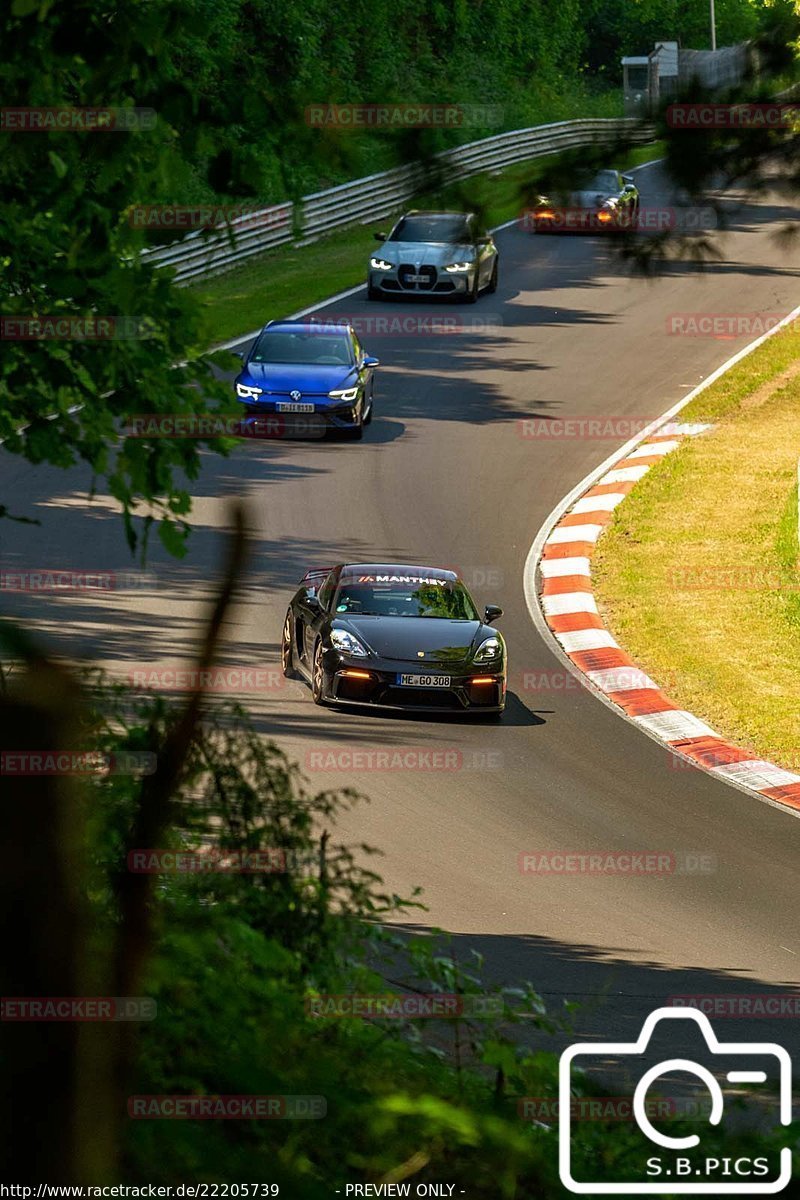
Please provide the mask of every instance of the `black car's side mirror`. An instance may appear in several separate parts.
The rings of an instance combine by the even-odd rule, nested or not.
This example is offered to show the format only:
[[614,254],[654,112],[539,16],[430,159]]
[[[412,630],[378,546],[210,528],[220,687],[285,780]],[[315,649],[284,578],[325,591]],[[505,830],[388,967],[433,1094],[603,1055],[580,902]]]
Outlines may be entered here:
[[486,624],[490,624],[496,619],[503,615],[503,610],[500,606],[494,605],[487,605],[485,609],[484,620]]
[[321,611],[321,607],[316,588],[312,586],[306,589],[305,600],[306,606],[313,612],[317,612]]
[[374,235],[375,239],[379,242],[385,242],[387,239],[387,234],[384,232],[375,232]]
[[629,187],[635,186],[635,181],[633,177],[629,175],[622,175],[622,179],[625,184]]

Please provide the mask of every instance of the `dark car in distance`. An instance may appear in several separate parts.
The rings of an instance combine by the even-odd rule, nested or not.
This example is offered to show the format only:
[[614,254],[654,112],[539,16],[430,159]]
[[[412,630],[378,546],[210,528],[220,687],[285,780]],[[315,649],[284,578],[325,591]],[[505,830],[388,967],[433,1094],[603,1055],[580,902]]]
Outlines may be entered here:
[[579,180],[574,190],[551,195],[539,195],[534,206],[527,213],[528,228],[535,232],[590,232],[635,229],[639,212],[640,196],[633,177],[611,169],[606,169]]

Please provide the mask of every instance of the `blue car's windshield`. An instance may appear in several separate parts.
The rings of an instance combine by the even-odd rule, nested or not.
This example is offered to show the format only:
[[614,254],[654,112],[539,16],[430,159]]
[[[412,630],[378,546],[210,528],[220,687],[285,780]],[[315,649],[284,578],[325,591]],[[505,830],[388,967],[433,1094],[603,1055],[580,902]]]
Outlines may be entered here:
[[390,236],[389,241],[449,244],[459,244],[470,243],[472,239],[467,218],[462,215],[435,214],[426,216],[416,215],[406,217],[401,220]]
[[352,348],[349,336],[344,333],[303,330],[293,331],[277,331],[267,330],[261,334],[248,361],[258,363],[298,364],[305,365],[336,365],[351,366],[353,361]]

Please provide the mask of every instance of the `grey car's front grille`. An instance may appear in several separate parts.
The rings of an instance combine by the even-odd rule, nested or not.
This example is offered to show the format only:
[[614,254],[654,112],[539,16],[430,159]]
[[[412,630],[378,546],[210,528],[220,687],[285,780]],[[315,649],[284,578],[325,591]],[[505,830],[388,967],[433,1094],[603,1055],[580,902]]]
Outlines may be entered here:
[[412,264],[401,264],[398,268],[398,278],[401,285],[404,289],[412,291],[428,291],[433,289],[437,280],[437,271],[435,266],[431,264],[425,264],[418,268]]

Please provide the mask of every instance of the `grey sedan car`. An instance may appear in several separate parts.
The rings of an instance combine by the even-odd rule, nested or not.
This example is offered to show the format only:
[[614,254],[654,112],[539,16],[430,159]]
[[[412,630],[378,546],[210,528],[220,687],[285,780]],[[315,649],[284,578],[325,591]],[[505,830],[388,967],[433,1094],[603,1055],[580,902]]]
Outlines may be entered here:
[[459,212],[440,212],[412,210],[400,218],[388,235],[382,232],[375,235],[382,246],[371,258],[368,276],[368,298],[372,300],[406,295],[456,297],[473,304],[482,290],[495,292],[498,280],[498,252],[492,237],[481,230],[476,214]]

